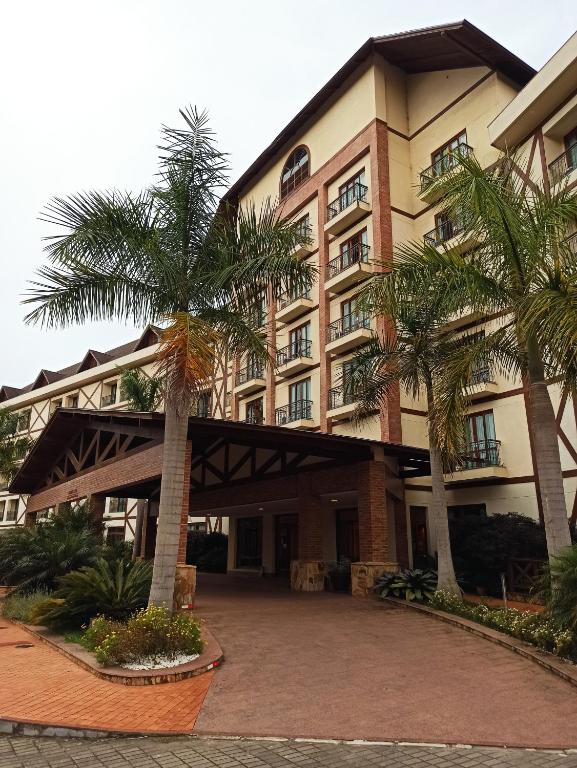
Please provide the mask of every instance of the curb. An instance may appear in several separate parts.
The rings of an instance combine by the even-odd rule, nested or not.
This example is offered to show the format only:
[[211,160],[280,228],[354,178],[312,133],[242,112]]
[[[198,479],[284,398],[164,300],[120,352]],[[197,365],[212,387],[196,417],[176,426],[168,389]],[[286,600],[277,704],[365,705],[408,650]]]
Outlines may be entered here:
[[25,721],[13,719],[0,718],[0,734],[4,735],[38,737],[72,738],[85,739],[124,738],[131,737],[135,738],[154,737],[170,737],[175,738],[185,736],[193,736],[193,732],[171,731],[129,731],[74,727],[45,723],[38,721]]
[[220,666],[224,659],[224,654],[218,642],[212,633],[206,627],[202,626],[202,635],[205,645],[204,649],[199,658],[191,662],[172,668],[175,671],[165,672],[158,670],[143,671],[129,670],[112,667],[100,667],[89,652],[76,643],[69,643],[52,634],[44,628],[31,626],[20,622],[2,617],[4,621],[9,621],[37,639],[49,646],[95,676],[113,683],[129,686],[144,686],[178,682],[210,671]]
[[435,619],[452,625],[476,635],[495,644],[502,646],[542,667],[577,688],[577,665],[548,653],[537,649],[527,643],[475,622],[425,606],[396,598],[386,597],[383,601],[395,606],[422,613]]

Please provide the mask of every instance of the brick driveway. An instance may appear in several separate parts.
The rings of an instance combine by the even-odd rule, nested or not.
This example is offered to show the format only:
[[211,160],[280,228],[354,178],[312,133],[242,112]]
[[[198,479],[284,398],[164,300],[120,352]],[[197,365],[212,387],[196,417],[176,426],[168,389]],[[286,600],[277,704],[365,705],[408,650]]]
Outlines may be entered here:
[[577,768],[577,755],[554,752],[476,748],[471,749],[415,746],[330,744],[289,741],[264,741],[180,738],[176,739],[142,738],[89,741],[20,737],[0,737],[0,765],[4,768],[122,768],[293,768],[406,768]]
[[547,671],[501,647],[459,629],[409,611],[343,595],[290,593],[271,578],[254,581],[200,574],[197,605],[199,613],[208,620],[223,649],[226,661],[214,678],[195,726],[196,733],[455,743],[561,748],[577,746],[577,689]]

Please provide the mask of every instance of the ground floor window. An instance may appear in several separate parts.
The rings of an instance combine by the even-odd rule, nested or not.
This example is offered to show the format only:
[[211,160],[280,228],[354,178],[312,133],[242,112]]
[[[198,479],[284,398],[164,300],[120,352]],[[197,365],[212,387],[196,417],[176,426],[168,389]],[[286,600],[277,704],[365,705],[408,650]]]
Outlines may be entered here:
[[125,537],[124,527],[112,527],[107,529],[106,540],[108,544],[120,542],[124,541]]
[[237,521],[237,538],[236,567],[241,568],[260,568],[262,565],[262,517],[252,517],[250,518],[239,518]]
[[346,560],[357,563],[360,559],[358,510],[355,507],[351,509],[346,509],[336,510],[337,561]]

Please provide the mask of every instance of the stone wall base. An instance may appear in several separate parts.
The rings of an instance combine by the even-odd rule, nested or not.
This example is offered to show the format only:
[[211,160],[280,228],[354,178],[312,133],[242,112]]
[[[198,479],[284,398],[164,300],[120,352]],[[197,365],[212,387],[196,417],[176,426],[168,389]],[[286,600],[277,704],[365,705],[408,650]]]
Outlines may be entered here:
[[375,583],[376,579],[385,572],[396,572],[400,569],[398,563],[394,562],[359,562],[351,564],[351,591],[353,596],[367,596],[370,592]]
[[173,611],[176,613],[185,613],[191,610],[194,606],[196,587],[196,566],[178,563],[176,567],[176,573],[173,603]]
[[315,592],[320,591],[324,591],[325,577],[328,572],[328,564],[322,561],[302,560],[293,560],[291,563],[291,589],[298,591]]

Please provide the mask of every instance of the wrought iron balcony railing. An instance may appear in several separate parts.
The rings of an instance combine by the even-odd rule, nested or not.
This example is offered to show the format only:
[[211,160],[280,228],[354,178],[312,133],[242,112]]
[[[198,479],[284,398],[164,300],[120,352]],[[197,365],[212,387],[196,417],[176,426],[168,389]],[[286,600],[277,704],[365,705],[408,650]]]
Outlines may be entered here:
[[299,339],[286,346],[277,350],[276,357],[276,363],[277,367],[283,366],[293,360],[304,357],[305,358],[312,358],[312,341],[305,339]]
[[240,386],[255,379],[260,379],[264,378],[264,366],[260,363],[253,362],[241,369],[237,371],[235,379],[235,386]]
[[196,417],[205,418],[212,418],[212,398],[207,399],[200,397],[192,406],[191,411],[191,415]]
[[345,315],[336,321],[329,324],[327,328],[327,341],[330,342],[343,337],[351,333],[360,329],[370,329],[370,316],[363,312],[359,312]]
[[285,309],[286,307],[295,302],[302,299],[311,299],[311,291],[304,288],[298,288],[291,291],[287,291],[281,294],[277,298],[277,310]]
[[282,426],[289,423],[304,419],[312,419],[312,412],[313,402],[310,400],[297,400],[275,410],[275,422],[277,426]]
[[335,258],[328,262],[327,267],[327,279],[331,279],[351,266],[355,264],[369,262],[370,246],[362,243],[355,243],[344,250]]
[[328,393],[328,401],[327,406],[328,410],[332,410],[338,408],[357,402],[358,398],[355,394],[353,388],[349,386],[343,387],[331,388]]
[[420,184],[421,194],[425,192],[431,185],[434,181],[458,165],[458,157],[467,156],[473,152],[473,148],[465,143],[461,143],[449,153],[440,158],[427,168],[420,173]]
[[248,414],[244,420],[244,423],[249,424],[258,425],[262,425],[264,422],[264,415],[261,413]]
[[549,175],[551,183],[554,185],[561,181],[564,177],[573,171],[577,166],[577,141],[568,148],[559,156],[549,164]]
[[501,441],[492,439],[487,439],[482,441],[472,442],[466,446],[460,462],[456,469],[458,471],[501,466],[500,451]]
[[360,182],[356,182],[339,195],[339,197],[327,206],[327,221],[329,221],[357,201],[361,201],[366,202],[368,187]]
[[471,375],[470,384],[471,386],[482,384],[490,383],[494,382],[494,378],[489,367],[487,363],[483,363],[474,368]]
[[430,246],[437,247],[463,232],[463,226],[461,222],[457,220],[458,221],[444,221],[436,226],[434,229],[424,235],[425,244]]

